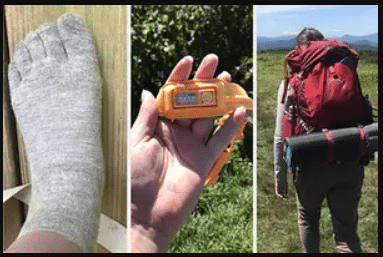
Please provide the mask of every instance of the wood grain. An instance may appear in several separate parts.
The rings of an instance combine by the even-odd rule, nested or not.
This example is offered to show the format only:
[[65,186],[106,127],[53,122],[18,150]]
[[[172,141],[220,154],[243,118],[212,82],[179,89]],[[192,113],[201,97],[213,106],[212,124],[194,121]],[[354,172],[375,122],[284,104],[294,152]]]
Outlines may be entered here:
[[[8,48],[4,26],[4,21],[3,23],[3,190],[16,186],[20,183],[19,178],[19,169],[17,161],[18,158],[15,128],[15,123],[12,111],[11,110],[9,98],[9,92],[7,76],[7,65],[9,61]],[[18,200],[12,199],[5,204],[3,204],[3,250],[7,248],[14,240],[16,238],[23,223],[23,206]],[[3,15],[3,22],[4,20],[4,13]]]
[[[126,33],[127,19],[127,6],[111,6],[83,5],[77,6],[63,5],[47,6],[37,5],[29,6],[25,5],[19,6],[9,6],[5,6],[6,29],[11,59],[16,45],[28,33],[36,29],[45,22],[56,21],[62,14],[69,12],[81,16],[94,37],[94,42],[96,46],[99,65],[103,82],[103,107],[102,111],[103,135],[103,146],[105,162],[105,187],[102,206],[102,212],[122,224],[126,225],[127,202],[126,198],[127,182],[127,95],[126,59],[127,53],[127,37]],[[28,168],[26,155],[23,149],[23,143],[19,139],[19,156],[20,174],[23,183],[28,182]]]

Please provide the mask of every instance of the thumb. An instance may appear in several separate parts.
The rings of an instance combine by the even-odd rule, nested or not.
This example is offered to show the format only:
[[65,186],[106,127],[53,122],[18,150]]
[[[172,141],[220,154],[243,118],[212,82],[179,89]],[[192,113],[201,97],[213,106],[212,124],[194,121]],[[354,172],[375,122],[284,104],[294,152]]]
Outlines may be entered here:
[[208,142],[207,146],[210,148],[216,158],[219,156],[228,145],[237,132],[240,126],[244,120],[246,116],[246,107],[238,107],[234,112],[227,120],[219,130],[213,136]]
[[152,136],[155,130],[158,118],[158,110],[155,99],[151,92],[146,90],[142,90],[141,101],[142,101],[139,113],[136,120],[133,125],[132,132],[131,136],[133,145],[142,140],[148,136]]

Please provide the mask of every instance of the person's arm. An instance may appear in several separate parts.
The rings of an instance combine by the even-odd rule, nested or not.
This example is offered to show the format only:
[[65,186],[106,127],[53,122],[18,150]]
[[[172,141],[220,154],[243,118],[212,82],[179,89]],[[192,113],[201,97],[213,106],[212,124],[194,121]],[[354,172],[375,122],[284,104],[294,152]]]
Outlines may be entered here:
[[287,167],[285,162],[283,158],[283,116],[284,112],[285,104],[282,103],[282,99],[284,90],[284,84],[283,80],[279,87],[277,101],[277,111],[275,128],[273,154],[274,152],[274,164],[275,186],[275,190],[277,195],[282,197],[286,197],[287,191]]

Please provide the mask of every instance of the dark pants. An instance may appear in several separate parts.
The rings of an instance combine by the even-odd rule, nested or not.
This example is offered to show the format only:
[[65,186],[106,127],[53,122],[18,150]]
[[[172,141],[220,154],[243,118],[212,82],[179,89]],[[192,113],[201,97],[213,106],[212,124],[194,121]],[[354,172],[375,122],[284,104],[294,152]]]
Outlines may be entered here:
[[319,252],[319,224],[321,205],[326,196],[329,208],[332,216],[333,230],[338,252],[362,252],[359,238],[357,234],[358,214],[357,209],[359,200],[361,196],[361,189],[363,182],[364,174],[364,170],[363,166],[350,163],[338,165],[336,164],[327,166],[321,165],[315,165],[303,167],[298,171],[295,185],[297,193],[298,205],[298,224],[300,237],[303,245],[304,252]]

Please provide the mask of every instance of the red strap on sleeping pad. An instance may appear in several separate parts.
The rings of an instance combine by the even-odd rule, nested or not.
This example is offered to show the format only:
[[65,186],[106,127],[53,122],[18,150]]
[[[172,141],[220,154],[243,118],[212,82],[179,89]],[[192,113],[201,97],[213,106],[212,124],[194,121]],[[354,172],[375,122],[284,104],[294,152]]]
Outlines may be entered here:
[[359,125],[360,137],[360,149],[359,154],[355,162],[355,164],[358,164],[360,161],[363,155],[365,155],[367,152],[367,147],[368,149],[366,134],[363,126],[361,125]]
[[328,141],[328,153],[325,164],[327,165],[333,161],[334,157],[334,143],[330,133],[329,133],[328,129],[323,129],[323,131],[325,134]]

